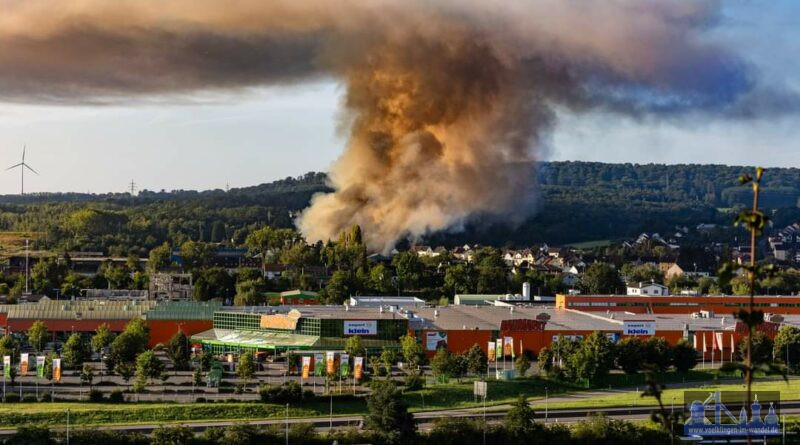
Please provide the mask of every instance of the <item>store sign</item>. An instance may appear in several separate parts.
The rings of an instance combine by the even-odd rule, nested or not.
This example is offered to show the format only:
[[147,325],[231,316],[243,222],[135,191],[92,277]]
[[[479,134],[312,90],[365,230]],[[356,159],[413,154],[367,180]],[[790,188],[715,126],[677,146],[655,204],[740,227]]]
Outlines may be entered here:
[[344,336],[363,335],[378,335],[377,320],[344,320]]
[[656,329],[656,323],[652,320],[626,320],[623,324],[623,335],[630,336],[651,336],[655,335]]

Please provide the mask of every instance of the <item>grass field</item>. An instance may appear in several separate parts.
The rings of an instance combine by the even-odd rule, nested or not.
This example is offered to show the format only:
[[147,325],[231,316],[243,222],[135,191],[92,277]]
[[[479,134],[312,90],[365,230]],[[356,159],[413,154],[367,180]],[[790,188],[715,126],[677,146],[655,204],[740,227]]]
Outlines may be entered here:
[[[647,406],[651,406],[657,403],[653,397],[641,397],[642,391],[615,392],[609,392],[609,394],[572,401],[548,403],[548,409],[593,408]],[[669,407],[674,400],[675,406],[683,405],[683,396],[685,390],[730,391],[744,391],[746,387],[742,384],[729,384],[725,385],[705,385],[689,388],[666,389],[662,396],[662,402]],[[800,382],[794,380],[787,383],[783,381],[773,381],[769,382],[753,382],[753,392],[764,391],[780,391],[782,401],[795,400],[800,400]],[[534,409],[544,409],[544,402],[537,397]]]
[[[166,423],[211,420],[251,420],[284,417],[285,405],[252,402],[182,403],[131,403],[117,404],[76,402],[72,403],[59,402],[55,403],[11,403],[0,406],[0,427],[10,427],[33,423],[49,426],[66,424],[66,411],[70,409],[70,420],[72,424],[85,426],[96,425],[149,423]],[[553,409],[651,406],[655,404],[655,399],[641,397],[641,390],[627,391],[611,390],[600,395],[595,387],[590,394],[577,387],[543,379],[521,379],[514,381],[489,381],[487,402],[489,406],[510,403],[521,394],[533,402],[536,409],[544,409],[545,387],[550,398],[548,408]],[[421,390],[405,392],[404,397],[412,412],[478,407],[483,404],[474,400],[472,382],[431,385]],[[691,390],[742,390],[742,384],[713,385],[705,383],[713,380],[710,372],[695,371],[684,376],[667,373],[663,375],[665,381],[695,380],[699,383]],[[290,417],[323,417],[329,415],[329,398],[319,398],[299,405],[291,404],[289,413]],[[794,380],[790,385],[780,381],[755,382],[753,391],[779,390],[782,400],[800,400],[800,381]],[[367,409],[364,399],[334,397],[333,416],[361,414]],[[673,396],[676,405],[682,405],[684,388],[666,390],[662,400],[670,406]],[[628,377],[618,375],[609,377],[618,379],[618,385],[638,380],[640,376]]]
[[[25,240],[27,239],[33,241],[45,235],[43,233],[35,232],[0,232],[0,258],[7,258],[11,256],[20,255],[24,254],[25,250]],[[29,253],[33,256],[35,256],[40,252],[32,251]]]

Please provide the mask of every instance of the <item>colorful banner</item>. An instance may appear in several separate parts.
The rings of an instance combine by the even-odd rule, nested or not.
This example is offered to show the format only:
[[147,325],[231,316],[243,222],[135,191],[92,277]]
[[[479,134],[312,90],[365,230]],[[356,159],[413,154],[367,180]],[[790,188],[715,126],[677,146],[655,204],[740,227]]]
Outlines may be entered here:
[[512,356],[512,358],[514,354],[513,349],[513,338],[511,337],[505,337],[504,340],[504,346],[503,353],[504,357],[507,356]]
[[706,335],[704,331],[703,336],[703,347],[702,352],[705,354],[707,352],[707,348]]
[[731,347],[730,359],[731,363],[733,361],[733,357],[735,353],[734,335],[732,333],[730,336],[730,349]]
[[45,376],[45,369],[46,357],[44,356],[37,356],[36,359],[36,373],[38,378],[44,378]]
[[335,352],[330,351],[326,353],[326,370],[327,374],[334,374],[335,372]]
[[716,343],[718,347],[719,351],[723,351],[724,346],[723,345],[723,332],[719,331],[718,331],[716,332],[715,333],[716,339]]
[[362,357],[355,357],[354,360],[354,378],[357,380],[361,380],[363,376],[363,362],[364,358]]
[[314,375],[320,377],[324,375],[325,365],[324,355],[322,353],[318,353],[314,355]]
[[496,340],[496,355],[495,359],[499,361],[502,356],[503,352],[503,338],[501,337]]
[[61,378],[61,359],[53,359],[52,365],[53,367],[53,381],[56,382],[60,382]]
[[487,357],[488,355],[488,361],[495,361],[496,359],[496,349],[495,342],[490,341],[488,344],[487,353],[488,351]]
[[340,376],[344,377],[348,376],[350,371],[349,364],[349,355],[347,354],[341,354],[340,359],[340,366],[339,368]]
[[11,362],[11,356],[3,356],[3,366],[4,378],[10,378]]
[[309,356],[303,356],[302,359],[302,379],[306,381],[309,377],[311,364],[311,357]]
[[440,348],[447,348],[447,333],[442,331],[430,331],[426,333],[426,351],[436,351]]
[[20,356],[20,376],[22,377],[27,376],[28,371],[29,367],[29,354],[27,353],[22,353]]

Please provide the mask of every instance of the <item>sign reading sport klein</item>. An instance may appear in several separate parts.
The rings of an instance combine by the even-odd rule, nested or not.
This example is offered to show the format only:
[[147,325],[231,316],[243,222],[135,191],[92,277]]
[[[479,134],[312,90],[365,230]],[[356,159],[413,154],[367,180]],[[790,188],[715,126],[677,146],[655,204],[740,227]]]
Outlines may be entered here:
[[344,335],[377,335],[377,320],[344,320]]
[[626,320],[623,324],[623,335],[630,336],[651,336],[655,335],[656,329],[656,323],[652,320]]

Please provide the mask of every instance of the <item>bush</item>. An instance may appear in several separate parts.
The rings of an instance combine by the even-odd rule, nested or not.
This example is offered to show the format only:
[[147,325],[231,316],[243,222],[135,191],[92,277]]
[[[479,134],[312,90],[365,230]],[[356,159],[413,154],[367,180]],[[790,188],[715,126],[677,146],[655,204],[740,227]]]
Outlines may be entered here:
[[34,403],[38,402],[38,400],[35,396],[29,395],[27,395],[23,397],[22,401],[25,403]]
[[234,394],[243,394],[244,392],[244,385],[242,384],[237,384],[234,389]]
[[46,393],[42,394],[39,400],[42,402],[51,402],[52,400],[52,395],[49,393]]
[[5,397],[5,402],[8,403],[15,403],[20,401],[20,398],[18,394],[14,393],[7,393]]
[[206,398],[204,397],[197,397],[195,400],[196,403],[204,403],[206,402]]
[[290,381],[281,386],[276,386],[264,385],[260,387],[259,394],[262,402],[269,403],[284,403],[301,401],[308,398],[309,394],[312,398],[314,394],[308,391],[304,391],[297,381]]
[[108,399],[109,402],[114,404],[123,403],[125,402],[124,395],[121,390],[114,390],[109,394]]
[[89,391],[89,393],[88,398],[89,402],[96,403],[101,403],[105,401],[104,393],[100,391],[95,389],[93,389]]
[[418,390],[423,388],[425,386],[425,382],[423,378],[417,373],[410,373],[406,375],[404,383],[405,389],[408,391]]

